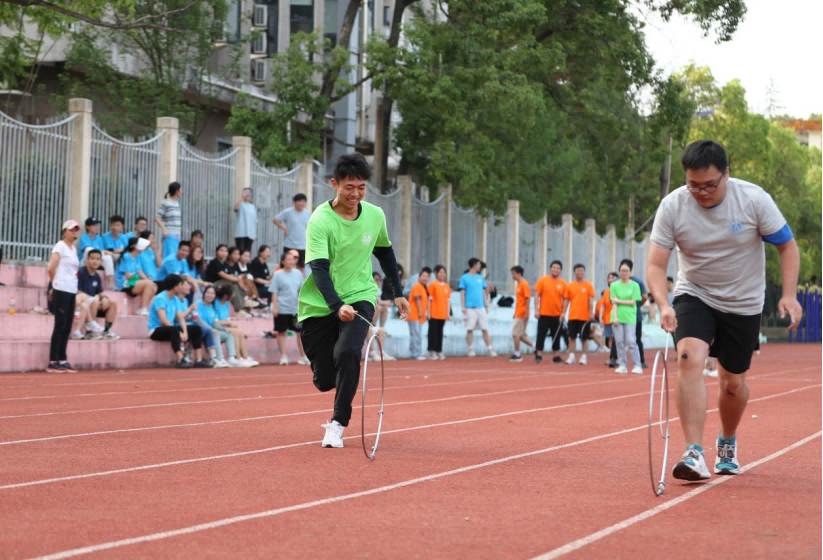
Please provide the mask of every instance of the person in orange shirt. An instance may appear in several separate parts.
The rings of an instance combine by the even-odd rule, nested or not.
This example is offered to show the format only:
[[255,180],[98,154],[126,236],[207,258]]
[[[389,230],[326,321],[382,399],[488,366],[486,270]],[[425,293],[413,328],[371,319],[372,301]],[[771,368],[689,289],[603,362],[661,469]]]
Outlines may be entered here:
[[[550,269],[551,273],[540,278],[534,287],[534,316],[538,320],[535,356],[535,362],[539,364],[542,360],[542,354],[547,334],[552,336],[552,349],[554,353],[553,363],[562,363],[559,352],[560,348],[560,340],[561,320],[564,302],[563,298],[567,284],[560,276],[563,267],[560,261],[556,260],[551,263]],[[568,338],[566,342],[568,347]]]
[[437,265],[434,269],[435,280],[428,285],[429,300],[428,319],[429,324],[428,335],[428,357],[432,360],[444,360],[445,356],[442,351],[444,328],[450,312],[450,299],[452,291],[447,281],[447,269],[441,265]]
[[411,312],[408,321],[410,337],[410,358],[424,361],[426,357],[422,355],[422,325],[426,322],[429,299],[429,295],[427,290],[427,286],[432,270],[428,267],[424,267],[420,272],[418,281],[411,289],[409,300],[410,300]]
[[[599,309],[597,313],[600,323],[604,326],[603,330],[603,334],[607,344],[610,349],[610,356],[607,366],[617,368],[617,354],[616,347],[613,335],[612,322],[612,305],[610,297],[610,289],[607,287],[598,303]],[[607,277],[607,282],[609,286],[619,277],[616,272],[610,272]]]
[[516,283],[516,299],[514,315],[514,323],[512,331],[512,335],[514,343],[514,354],[509,358],[508,362],[522,362],[522,358],[520,352],[520,344],[522,340],[528,347],[534,349],[534,345],[530,339],[526,335],[529,316],[529,301],[531,297],[531,290],[528,282],[523,278],[524,270],[521,266],[513,266],[510,271],[513,279]]
[[565,363],[570,365],[575,363],[575,342],[577,338],[581,338],[582,354],[579,364],[587,365],[588,342],[591,330],[591,321],[596,320],[593,305],[596,295],[593,285],[585,279],[586,267],[582,264],[575,264],[574,269],[575,279],[567,285],[564,294],[564,314],[568,309],[568,321],[570,342],[568,358]]

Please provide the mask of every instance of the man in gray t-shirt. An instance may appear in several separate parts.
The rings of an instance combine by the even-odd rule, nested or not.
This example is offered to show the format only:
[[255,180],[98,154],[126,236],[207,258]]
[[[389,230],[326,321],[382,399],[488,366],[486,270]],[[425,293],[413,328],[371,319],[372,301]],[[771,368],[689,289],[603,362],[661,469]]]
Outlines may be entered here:
[[297,268],[303,269],[305,262],[306,236],[306,231],[309,220],[311,216],[311,211],[306,208],[307,198],[304,194],[298,193],[293,198],[293,207],[283,210],[273,219],[273,223],[284,232],[285,236],[283,244],[284,251],[291,249],[297,250],[299,254],[299,259],[297,263]]
[[[660,308],[661,328],[676,335],[678,360],[677,404],[687,447],[682,459],[674,466],[673,475],[677,479],[696,481],[710,478],[702,447],[703,431],[707,406],[706,388],[701,374],[708,354],[717,358],[719,377],[718,405],[722,427],[718,438],[714,474],[737,474],[741,472],[736,443],[736,432],[748,400],[749,391],[745,378],[758,336],[765,289],[765,242],[775,245],[779,253],[783,278],[783,296],[778,305],[781,316],[791,315],[791,330],[800,322],[802,311],[795,295],[799,268],[799,252],[790,228],[770,195],[757,185],[729,177],[728,159],[722,145],[709,140],[701,140],[688,145],[681,157],[687,184],[664,197],[655,217],[647,266],[647,283]],[[671,252],[677,246],[679,267],[672,306],[667,297],[666,271]]]
[[297,260],[293,253],[286,251],[283,256],[283,268],[275,272],[269,287],[272,300],[272,310],[274,318],[274,330],[277,334],[277,341],[281,356],[279,365],[288,365],[289,361],[286,352],[286,333],[290,330],[297,334],[297,344],[300,356],[297,364],[306,365],[310,363],[303,350],[301,334],[301,325],[297,322],[298,306],[298,296],[304,280],[301,272],[295,268]]

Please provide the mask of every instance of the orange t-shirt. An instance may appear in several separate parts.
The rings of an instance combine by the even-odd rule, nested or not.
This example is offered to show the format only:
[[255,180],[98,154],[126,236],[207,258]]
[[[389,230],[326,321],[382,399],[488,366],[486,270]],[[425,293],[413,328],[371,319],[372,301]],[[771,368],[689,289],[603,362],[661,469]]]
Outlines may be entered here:
[[516,290],[516,297],[515,318],[527,319],[529,315],[529,310],[527,305],[527,301],[531,296],[531,291],[529,283],[523,278],[518,284]]
[[428,285],[428,291],[430,295],[431,315],[431,319],[447,320],[449,315],[449,303],[452,290],[448,283],[440,282],[436,280]]
[[[422,323],[424,323],[426,319],[426,313],[428,305],[428,293],[425,286],[418,282],[411,289],[409,299],[411,310],[409,321],[416,321]],[[420,313],[418,316],[418,303],[420,308]]]
[[534,287],[535,292],[540,294],[541,298],[540,307],[540,315],[558,317],[562,314],[563,308],[563,299],[567,283],[561,278],[554,279],[551,275],[545,275],[538,280]]
[[606,289],[602,297],[598,302],[598,308],[597,313],[599,317],[599,309],[602,308],[603,310],[603,323],[606,325],[610,325],[612,322],[612,303],[610,297],[610,290]]
[[573,281],[567,284],[564,294],[565,299],[570,300],[570,306],[568,320],[572,320],[589,321],[591,317],[591,299],[595,297],[595,291],[593,285],[589,282],[585,280],[581,282]]

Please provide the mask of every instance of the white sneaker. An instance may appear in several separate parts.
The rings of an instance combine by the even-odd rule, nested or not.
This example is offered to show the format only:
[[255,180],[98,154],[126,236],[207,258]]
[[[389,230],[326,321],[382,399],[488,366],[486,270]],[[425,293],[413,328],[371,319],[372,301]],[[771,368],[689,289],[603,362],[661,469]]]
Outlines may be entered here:
[[428,358],[424,356],[420,356],[415,359],[418,361],[427,361],[428,359]]
[[372,351],[374,352],[371,352],[369,358],[374,361],[382,361],[382,357],[376,351]]
[[434,361],[439,360],[439,356],[437,352],[429,352],[428,359]]
[[115,334],[113,331],[109,330],[110,331],[104,331],[102,334],[102,338],[114,340],[119,340],[121,337]]
[[396,358],[395,358],[387,353],[385,351],[382,355],[382,360],[385,361],[396,361]]
[[330,422],[320,426],[326,429],[322,444],[322,448],[343,448],[344,446],[342,436],[345,428],[336,421],[330,421]]
[[100,340],[103,338],[102,335],[97,332],[91,331],[87,331],[85,335],[85,339],[88,340]]
[[638,365],[634,365],[632,370],[631,371],[632,374],[638,375],[642,375],[643,373],[642,367]]
[[437,359],[440,360],[444,360],[446,359],[445,355],[441,352],[437,354]]
[[311,363],[307,356],[303,356],[298,359],[297,364],[300,365],[310,365]]
[[492,347],[489,347],[488,350],[488,356],[491,357],[497,357],[498,355]]
[[101,334],[104,330],[104,329],[100,324],[95,321],[91,321],[87,323],[86,322],[85,328],[86,326],[86,332],[92,331],[93,332]]
[[681,460],[673,467],[673,477],[680,480],[695,481],[704,480],[712,478],[708,470],[702,450],[689,444]]
[[710,370],[706,369],[702,372],[705,377],[714,378],[718,378],[718,371],[716,370]]
[[279,361],[279,365],[284,366],[290,365],[289,364],[289,359],[287,355],[282,355]]
[[149,311],[148,308],[147,308],[143,307],[145,308],[140,308],[134,313],[137,315],[143,316],[147,316],[149,315]]
[[215,358],[212,362],[214,368],[228,368],[230,367],[228,363],[224,360]]
[[78,329],[73,332],[72,337],[73,340],[83,340],[86,336]]
[[614,370],[614,373],[619,374],[627,374],[628,372],[627,368],[624,366],[620,366]]
[[583,354],[585,355],[581,356],[579,363],[581,365],[587,365],[587,355]]
[[244,358],[244,362],[249,365],[247,366],[250,367],[255,367],[260,365],[260,363],[254,360],[254,359],[250,357],[245,359]]
[[470,357],[474,357],[476,356],[476,352],[474,348],[470,348],[468,351],[468,356]]
[[573,354],[572,353],[564,363],[568,365],[574,365],[575,363],[575,358]]
[[235,357],[230,357],[226,362],[228,366],[228,367],[235,368],[247,367],[244,362],[243,362]]

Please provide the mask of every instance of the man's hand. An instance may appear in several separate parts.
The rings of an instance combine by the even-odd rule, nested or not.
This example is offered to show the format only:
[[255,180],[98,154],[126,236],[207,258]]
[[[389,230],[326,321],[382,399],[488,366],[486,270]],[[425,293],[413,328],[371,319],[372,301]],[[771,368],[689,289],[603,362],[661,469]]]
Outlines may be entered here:
[[344,322],[349,322],[354,320],[356,312],[352,306],[348,305],[343,305],[338,311],[337,315],[340,320]]
[[397,297],[394,301],[399,311],[401,320],[407,320],[410,314],[410,305],[408,301],[405,297]]
[[666,305],[660,308],[660,325],[663,330],[669,333],[675,333],[677,326],[677,321],[674,309],[670,305]]
[[781,319],[785,317],[788,312],[792,323],[789,325],[788,330],[795,330],[798,326],[802,318],[803,312],[802,307],[795,297],[782,297],[778,303],[778,309]]
[[274,318],[277,318],[279,314],[278,308],[276,305],[272,305],[272,313]]

